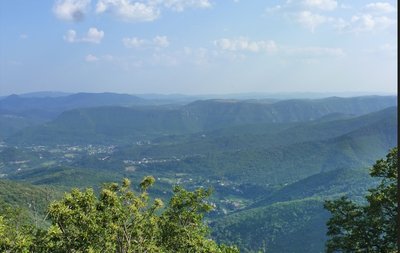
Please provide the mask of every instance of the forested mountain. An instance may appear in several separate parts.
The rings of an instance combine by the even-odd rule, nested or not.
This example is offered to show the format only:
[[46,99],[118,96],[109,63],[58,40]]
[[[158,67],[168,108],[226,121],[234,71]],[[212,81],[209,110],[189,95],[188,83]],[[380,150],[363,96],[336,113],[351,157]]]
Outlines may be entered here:
[[[184,105],[181,100],[175,104],[161,105],[128,95],[106,94],[76,94],[68,96],[46,98],[36,97],[9,97],[0,101],[3,109],[8,108],[8,112],[0,115],[1,135],[4,141],[0,143],[0,177],[10,180],[26,182],[22,185],[3,180],[1,185],[5,190],[0,197],[8,204],[23,206],[30,216],[34,216],[27,197],[16,197],[24,192],[37,192],[39,198],[49,199],[46,192],[55,188],[66,192],[72,187],[100,189],[103,182],[118,181],[124,177],[136,180],[152,174],[157,182],[151,192],[154,197],[167,199],[172,196],[171,187],[180,184],[190,190],[209,187],[215,190],[209,202],[216,208],[206,217],[212,226],[214,238],[222,242],[237,244],[245,252],[265,249],[269,252],[323,252],[326,228],[325,223],[330,215],[323,208],[324,200],[346,195],[357,201],[361,199],[367,189],[375,185],[376,181],[368,177],[368,168],[397,144],[397,104],[395,96],[382,97],[377,96],[342,98],[275,100],[249,100],[217,99],[197,101]],[[29,109],[34,109],[37,113],[29,114]]]
[[270,252],[323,252],[326,238],[326,221],[329,217],[328,213],[323,207],[324,200],[346,195],[356,200],[360,200],[363,193],[376,184],[376,180],[372,180],[368,175],[368,169],[351,170],[346,169],[320,173],[286,186],[264,198],[256,202],[250,207],[216,220],[212,225],[215,237],[222,242],[237,241],[244,251],[260,249],[264,247]]
[[60,93],[41,93],[37,93],[18,95],[10,95],[0,100],[0,138],[4,138],[11,135],[21,129],[30,126],[42,124],[56,118],[60,114],[64,111],[76,108],[79,108],[112,105],[128,106],[148,103],[148,101],[132,95],[109,93],[78,93],[74,94]]
[[61,112],[69,109],[100,106],[111,105],[124,105],[128,106],[143,103],[145,100],[132,95],[109,93],[77,93],[73,95],[49,97],[40,97],[35,96],[31,97],[12,95],[0,100],[0,112],[21,113],[25,113],[29,111],[40,110],[52,112]]
[[[395,97],[386,97],[372,96],[370,97],[344,98],[331,98],[312,100],[290,100],[271,103],[229,100],[215,100],[194,102],[182,107],[157,106],[137,107],[103,107],[76,109],[62,113],[57,119],[42,126],[27,129],[10,138],[9,142],[26,143],[37,143],[48,144],[52,142],[60,144],[65,143],[103,143],[107,142],[122,143],[131,143],[140,140],[175,134],[193,133],[203,131],[208,131],[221,128],[251,124],[268,123],[283,123],[312,121],[336,113],[344,113],[354,115],[360,115],[380,110],[397,104]],[[86,105],[92,102],[80,103]],[[123,98],[120,102],[124,102]]]

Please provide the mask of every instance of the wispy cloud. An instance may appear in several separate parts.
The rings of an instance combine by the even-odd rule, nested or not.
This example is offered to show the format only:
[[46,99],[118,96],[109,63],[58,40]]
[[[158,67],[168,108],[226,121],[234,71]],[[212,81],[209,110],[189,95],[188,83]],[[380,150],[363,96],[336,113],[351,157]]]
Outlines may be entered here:
[[152,21],[158,18],[160,14],[159,10],[155,4],[148,2],[147,3],[143,2],[135,2],[128,0],[98,0],[96,7],[96,13],[100,14],[107,12],[111,13],[115,15],[121,19],[127,21],[139,22]]
[[63,38],[64,38],[64,40],[70,43],[73,43],[77,41],[76,34],[77,34],[75,30],[68,30],[66,34],[65,34]]
[[214,45],[218,47],[219,49],[231,51],[245,51],[257,53],[255,52],[266,52],[271,53],[276,51],[277,50],[277,46],[275,42],[271,40],[266,40],[254,41],[250,40],[247,38],[243,37],[239,37],[239,38],[230,39],[226,38],[219,39],[214,41]]
[[104,31],[99,30],[96,28],[90,28],[87,33],[86,36],[82,38],[82,41],[86,42],[95,43],[97,44],[100,43],[104,36]]
[[68,32],[63,36],[64,40],[70,43],[83,42],[93,43],[97,44],[101,43],[105,33],[101,30],[99,30],[96,28],[92,27],[91,29],[90,27],[86,35],[80,38],[77,37],[77,32],[74,30],[68,30]]
[[211,2],[208,0],[159,0],[160,4],[161,2],[165,7],[179,12],[183,11],[187,8],[201,8],[199,9],[209,8],[212,6]]
[[128,38],[124,38],[123,37],[122,42],[126,48],[137,48],[135,49],[144,48],[152,48],[157,49],[169,47],[170,43],[167,37],[168,36],[157,36],[150,40],[148,39],[143,39],[135,37]]
[[[296,22],[305,28],[309,29],[312,33],[316,32],[317,28],[323,25],[327,25],[341,32],[349,32],[354,33],[378,31],[387,29],[397,24],[397,20],[393,17],[393,13],[396,13],[396,7],[387,2],[379,2],[369,3],[357,9],[339,3],[335,0],[313,0],[293,1],[289,0],[284,3],[285,4],[272,6],[266,9],[267,14],[279,14]],[[342,16],[339,9],[353,10],[355,14]],[[334,13],[327,16],[326,11],[330,11]]]
[[314,8],[326,11],[331,11],[336,9],[338,5],[338,2],[334,0],[305,0],[304,3],[305,6],[312,8]]
[[331,20],[331,18],[319,14],[313,13],[309,11],[300,11],[296,16],[296,21],[303,26],[314,32],[317,27]]
[[75,22],[83,20],[87,11],[91,1],[89,0],[57,0],[54,5],[53,8],[53,12],[57,18],[64,20],[71,21],[75,21]]
[[103,13],[110,13],[125,21],[136,22],[148,22],[153,21],[160,17],[161,13],[164,9],[169,9],[174,11],[181,12],[188,8],[200,8],[198,9],[210,8],[212,5],[209,0],[151,0],[143,1],[121,0],[99,0],[96,5],[96,13],[100,14]]
[[384,2],[377,2],[373,3],[370,3],[366,5],[364,9],[367,11],[377,13],[389,13],[396,12],[396,8],[392,5],[390,3]]
[[94,62],[99,61],[99,58],[91,54],[89,54],[85,57],[85,61],[88,62]]
[[[314,59],[326,57],[342,57],[347,56],[345,52],[342,48],[336,47],[319,47],[317,46],[301,47],[282,45],[278,45],[272,40],[267,40],[255,41],[244,37],[240,37],[236,39],[225,39],[227,38],[219,39],[214,41],[214,45],[220,50],[235,53],[261,53],[263,52],[274,53],[280,56],[291,57],[306,59]],[[235,57],[235,59],[244,59],[243,55],[240,57]],[[222,56],[221,54],[216,56]],[[233,59],[232,57],[229,58]]]

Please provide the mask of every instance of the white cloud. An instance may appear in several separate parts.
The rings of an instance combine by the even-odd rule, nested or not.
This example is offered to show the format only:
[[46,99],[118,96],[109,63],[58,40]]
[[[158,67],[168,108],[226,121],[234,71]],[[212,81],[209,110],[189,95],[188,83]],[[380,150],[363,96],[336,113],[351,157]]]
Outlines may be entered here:
[[141,22],[152,21],[158,18],[160,14],[159,10],[155,4],[151,2],[144,3],[142,2],[134,2],[130,0],[98,0],[96,7],[96,13],[100,14],[101,13],[108,12],[112,13],[122,19],[126,21]]
[[159,0],[160,4],[161,3],[166,7],[179,12],[183,11],[187,8],[210,8],[212,5],[209,0]]
[[364,14],[360,15],[356,15],[352,16],[350,23],[351,28],[350,29],[355,32],[361,32],[368,31],[381,30],[386,29],[393,25],[394,25],[398,22],[397,21],[386,16],[374,16],[370,14]]
[[83,20],[91,1],[89,0],[59,0],[57,1],[56,1],[53,7],[53,11],[57,18],[64,20],[71,21],[79,21]]
[[82,37],[82,41],[87,42],[99,44],[103,38],[104,36],[104,31],[102,31],[92,27],[92,28],[89,29],[86,36],[83,39]]
[[317,27],[325,23],[331,22],[335,20],[335,18],[320,14],[321,11],[331,11],[335,10],[338,6],[337,1],[333,0],[310,0],[294,1],[288,0],[282,5],[276,5],[272,7],[267,8],[266,11],[269,14],[276,13],[280,14],[284,17],[294,21],[300,24],[314,33]]
[[85,36],[81,38],[78,38],[75,30],[68,30],[67,34],[63,37],[65,41],[69,42],[70,43],[82,42],[86,42],[98,44],[100,43],[104,36],[104,31],[98,30],[97,28],[91,27],[93,28],[90,28]]
[[76,36],[76,31],[74,30],[68,30],[67,34],[63,37],[65,41],[70,42],[68,43],[73,43],[77,41]]
[[19,37],[19,38],[24,40],[28,38],[28,35],[23,33],[24,34],[20,34]]
[[90,54],[86,56],[85,59],[86,62],[95,62],[99,60],[99,58],[91,54]]
[[156,48],[156,49],[168,47],[170,43],[167,37],[168,36],[156,36],[151,40],[141,39],[136,37],[128,38],[124,38],[123,37],[122,42],[126,48],[134,48],[138,49],[139,48]]
[[358,33],[365,32],[376,32],[384,30],[392,27],[397,25],[397,20],[394,18],[392,13],[396,12],[396,8],[389,3],[381,2],[377,2],[373,3],[370,3],[361,8],[359,12],[353,15],[346,20],[343,18],[335,18],[332,23],[337,30],[344,32]]
[[163,9],[170,9],[174,11],[181,12],[188,8],[192,8],[203,9],[212,7],[210,0],[140,0],[98,0],[96,7],[96,13],[100,14],[107,12],[111,13],[126,21],[139,22],[146,22],[153,21],[160,17],[161,13]]
[[224,38],[217,40],[214,41],[214,45],[223,50],[234,51],[239,51],[260,52],[266,52],[271,53],[277,51],[277,46],[275,42],[271,40],[265,41],[252,41],[246,38],[242,37],[234,39],[230,39]]
[[122,42],[126,48],[137,48],[142,47],[145,43],[146,45],[146,41],[135,37],[131,37],[133,38],[123,38]]
[[315,8],[326,11],[330,11],[336,9],[338,5],[337,1],[333,0],[305,0],[304,3],[307,7]]
[[392,5],[390,3],[384,2],[377,2],[373,3],[370,3],[366,5],[364,9],[368,11],[374,12],[377,13],[388,13],[395,12],[396,10],[396,8]]
[[296,18],[297,22],[314,32],[317,27],[322,24],[328,21],[330,21],[330,18],[323,16],[322,15],[313,13],[309,11],[303,11],[299,13],[298,13]]
[[167,37],[165,36],[156,36],[153,40],[154,45],[155,45],[159,47],[168,47],[169,45],[169,41]]

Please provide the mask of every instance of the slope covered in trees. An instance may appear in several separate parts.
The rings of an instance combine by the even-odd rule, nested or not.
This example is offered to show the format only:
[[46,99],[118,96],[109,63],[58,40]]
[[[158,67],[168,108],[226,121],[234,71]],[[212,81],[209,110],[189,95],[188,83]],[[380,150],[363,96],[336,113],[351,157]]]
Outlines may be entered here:
[[268,104],[260,102],[217,100],[194,102],[185,106],[167,106],[111,107],[81,108],[63,112],[57,119],[42,126],[27,129],[9,138],[8,142],[21,143],[51,144],[98,143],[131,143],[144,138],[149,139],[174,134],[194,133],[228,127],[260,123],[278,123],[303,122],[315,120],[333,113],[344,113],[358,115],[369,113],[396,105],[395,97],[373,97],[343,98],[328,98],[316,100],[289,100]]
[[361,205],[344,197],[339,199],[327,201],[324,207],[331,212],[331,216],[327,224],[329,240],[327,242],[327,252],[398,252],[398,243],[400,243],[398,211],[398,149],[395,148],[383,159],[378,160],[371,169],[370,175],[381,179],[380,184],[376,187],[370,189],[365,201]]
[[202,223],[203,215],[213,208],[205,201],[211,192],[201,189],[189,192],[179,187],[174,187],[174,195],[164,208],[161,199],[150,200],[147,190],[155,181],[153,177],[146,177],[140,184],[140,192],[134,192],[130,190],[130,183],[129,179],[124,179],[121,185],[112,183],[102,188],[99,196],[95,195],[93,189],[80,190],[74,189],[59,201],[52,202],[48,209],[48,216],[52,224],[46,229],[39,228],[12,215],[12,211],[5,212],[0,215],[0,251],[5,252],[118,252],[122,253],[139,252],[238,252],[237,248],[217,244],[212,240],[208,238],[208,227]]
[[[160,198],[165,202],[173,196],[171,189],[174,185],[180,185],[190,190],[209,186],[215,190],[208,202],[216,208],[205,217],[211,223],[214,230],[213,237],[222,242],[232,242],[239,245],[244,252],[267,248],[271,252],[320,252],[324,249],[326,227],[325,223],[329,214],[323,207],[324,200],[346,195],[355,201],[360,201],[368,188],[375,187],[377,182],[368,176],[367,168],[397,143],[397,109],[394,97],[363,97],[346,99],[336,98],[309,100],[270,101],[252,100],[245,101],[229,100],[216,100],[200,101],[185,105],[119,107],[111,106],[91,108],[79,108],[65,112],[55,120],[44,125],[27,128],[0,144],[0,177],[34,184],[45,188],[69,191],[71,187],[85,188],[93,187],[95,192],[100,192],[102,182],[117,181],[125,177],[135,181],[149,174],[154,175],[158,182],[149,192],[153,198]],[[25,207],[21,213],[31,217],[35,216],[28,204],[33,201],[12,202],[5,190],[4,195],[7,203]],[[291,245],[285,244],[290,237]],[[24,193],[17,190],[15,195]]]

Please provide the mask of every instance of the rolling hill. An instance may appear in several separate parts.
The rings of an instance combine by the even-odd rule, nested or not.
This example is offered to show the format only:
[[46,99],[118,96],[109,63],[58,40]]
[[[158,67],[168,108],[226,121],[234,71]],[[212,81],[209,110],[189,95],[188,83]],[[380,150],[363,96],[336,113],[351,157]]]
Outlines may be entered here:
[[[357,115],[365,114],[396,105],[396,97],[386,97],[372,96],[370,97],[342,98],[331,98],[312,100],[290,100],[273,103],[257,103],[252,101],[218,100],[197,101],[182,107],[155,106],[139,107],[108,107],[82,108],[64,112],[56,119],[41,126],[26,129],[11,137],[7,140],[12,143],[34,143],[38,144],[59,143],[103,143],[107,142],[122,143],[132,143],[139,140],[148,139],[170,135],[193,133],[249,124],[269,123],[273,124],[280,123],[308,122],[335,113],[343,113]],[[88,101],[83,104],[88,105]],[[67,98],[72,96],[62,97]]]

